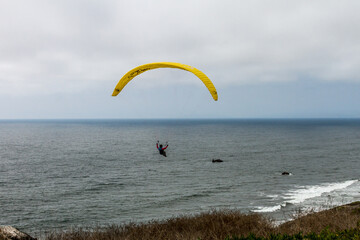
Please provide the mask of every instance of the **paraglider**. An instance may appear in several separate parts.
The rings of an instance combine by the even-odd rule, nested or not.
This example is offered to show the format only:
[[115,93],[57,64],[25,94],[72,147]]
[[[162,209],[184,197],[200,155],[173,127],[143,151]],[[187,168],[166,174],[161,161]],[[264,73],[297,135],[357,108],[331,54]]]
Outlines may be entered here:
[[217,101],[218,97],[217,92],[215,87],[211,81],[204,73],[197,69],[191,66],[179,63],[165,62],[157,62],[155,63],[151,63],[142,65],[135,68],[126,73],[119,81],[116,86],[112,94],[112,96],[117,96],[122,90],[133,78],[146,71],[159,68],[175,68],[188,71],[192,73],[198,77],[204,84],[207,88],[214,100]]
[[167,142],[165,147],[164,148],[162,144],[159,145],[159,141],[157,141],[156,146],[156,147],[159,151],[159,154],[165,156],[163,157],[167,157],[165,150],[169,146]]
[[[213,99],[216,101],[218,100],[218,96],[217,91],[211,80],[201,71],[191,66],[179,63],[169,62],[156,62],[154,63],[150,63],[138,66],[127,72],[119,81],[115,87],[114,92],[113,90],[112,96],[117,96],[130,81],[137,76],[149,70],[160,68],[172,68],[184,70],[192,73],[200,79],[206,87],[210,93]],[[166,153],[165,150],[168,146],[168,144],[164,147],[157,142],[156,146],[160,154],[166,157]]]

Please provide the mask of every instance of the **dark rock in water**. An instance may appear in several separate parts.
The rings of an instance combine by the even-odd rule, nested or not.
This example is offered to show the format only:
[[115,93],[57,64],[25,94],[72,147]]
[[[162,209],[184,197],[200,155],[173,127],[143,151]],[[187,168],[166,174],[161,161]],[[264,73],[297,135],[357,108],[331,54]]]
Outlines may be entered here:
[[36,240],[38,239],[34,238],[27,234],[23,232],[22,232],[15,228],[11,226],[0,226],[0,239],[11,240]]
[[219,159],[212,159],[213,164],[215,162],[223,162],[223,160]]
[[288,172],[283,172],[282,175],[290,175],[290,173]]

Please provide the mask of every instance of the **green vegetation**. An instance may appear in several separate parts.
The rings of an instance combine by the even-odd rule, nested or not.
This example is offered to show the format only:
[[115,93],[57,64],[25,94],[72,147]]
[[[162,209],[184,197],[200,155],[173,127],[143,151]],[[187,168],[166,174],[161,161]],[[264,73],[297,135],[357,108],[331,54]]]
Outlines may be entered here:
[[360,229],[356,229],[346,230],[334,232],[327,230],[329,229],[324,229],[323,231],[318,234],[314,233],[303,234],[301,233],[291,235],[285,234],[271,234],[267,237],[257,237],[256,235],[252,234],[251,234],[246,237],[238,237],[236,236],[232,237],[228,237],[224,240],[325,240],[359,240],[360,238]]
[[192,239],[215,240],[219,239],[224,240],[262,240],[269,239],[278,240],[307,239],[311,240],[324,239],[356,239],[360,240],[360,202],[356,202],[351,204],[316,213],[311,213],[304,216],[299,216],[294,220],[275,227],[272,221],[259,214],[243,214],[238,211],[230,210],[213,211],[191,216],[182,216],[162,221],[151,221],[147,223],[132,223],[118,226],[114,225],[103,228],[91,229],[78,229],[62,232],[54,232],[44,237],[48,240],[90,240],[145,239],[153,240],[164,239]]

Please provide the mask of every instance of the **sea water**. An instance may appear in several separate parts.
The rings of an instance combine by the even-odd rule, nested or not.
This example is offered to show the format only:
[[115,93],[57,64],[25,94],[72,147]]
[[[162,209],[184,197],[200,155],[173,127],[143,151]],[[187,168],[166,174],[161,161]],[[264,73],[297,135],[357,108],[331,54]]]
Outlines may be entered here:
[[[245,213],[256,212],[269,215],[279,221],[288,220],[295,211],[310,209],[319,210],[360,200],[359,168],[360,164],[360,120],[324,119],[280,120],[66,120],[0,121],[0,225],[11,225],[30,233],[81,226],[100,226],[165,219],[181,215],[195,214],[216,209],[236,209]],[[155,146],[157,140],[164,144],[168,141],[167,158],[161,156]],[[222,163],[212,163],[212,159],[223,159]],[[291,175],[281,175],[285,171]]]

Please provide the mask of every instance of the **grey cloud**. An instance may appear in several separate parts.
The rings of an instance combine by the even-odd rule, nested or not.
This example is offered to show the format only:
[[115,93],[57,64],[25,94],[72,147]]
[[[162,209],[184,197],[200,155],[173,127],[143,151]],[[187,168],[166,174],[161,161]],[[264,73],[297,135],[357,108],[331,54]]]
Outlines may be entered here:
[[251,82],[299,80],[304,76],[320,80],[359,81],[360,29],[359,2],[354,0],[338,1],[212,1],[151,1],[135,1],[8,1],[0,3],[0,30],[4,36],[0,40],[0,68],[4,73],[0,78],[3,94],[9,93],[9,88],[20,85],[35,92],[44,92],[44,89],[56,89],[60,85],[79,91],[84,90],[83,82],[90,85],[109,84],[130,68],[140,64],[155,61],[172,61],[183,62],[197,67],[212,76],[219,85],[228,85]]

